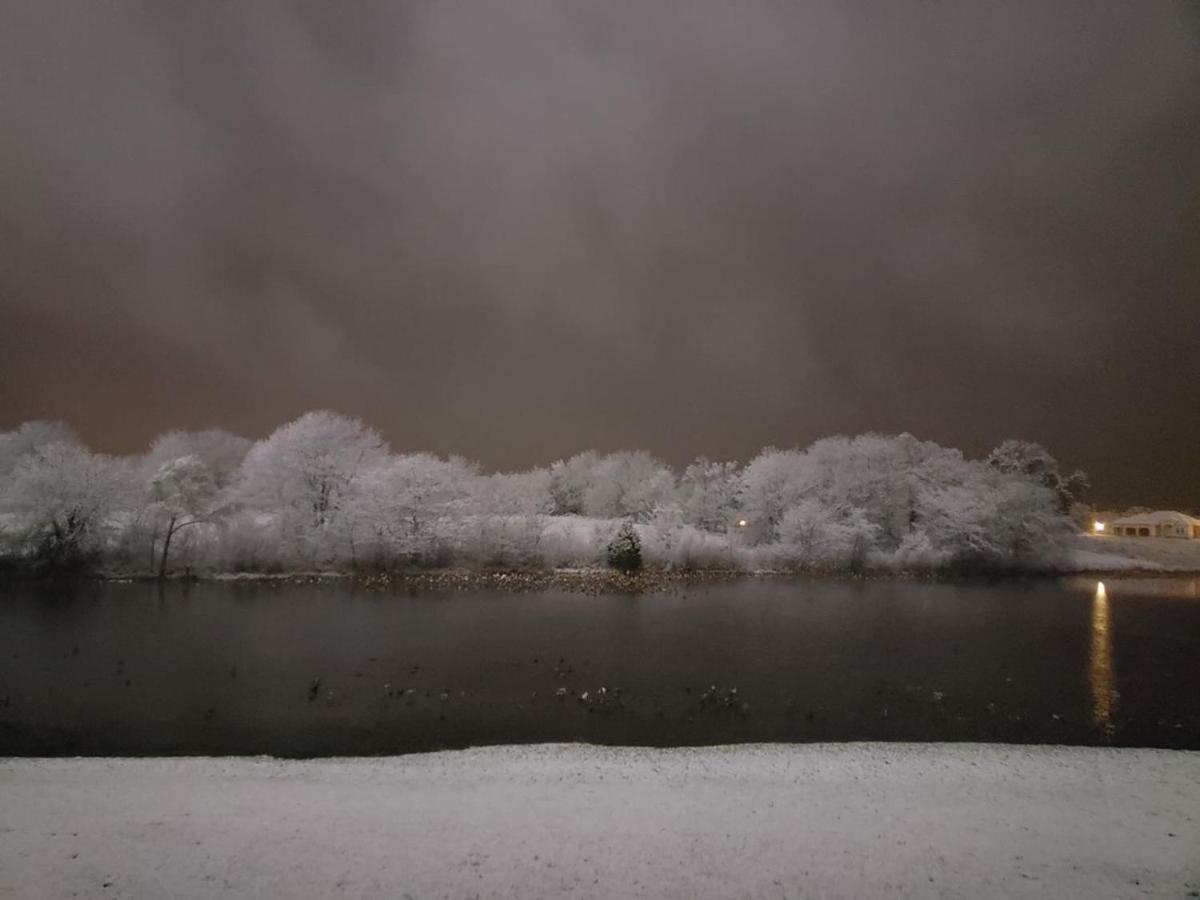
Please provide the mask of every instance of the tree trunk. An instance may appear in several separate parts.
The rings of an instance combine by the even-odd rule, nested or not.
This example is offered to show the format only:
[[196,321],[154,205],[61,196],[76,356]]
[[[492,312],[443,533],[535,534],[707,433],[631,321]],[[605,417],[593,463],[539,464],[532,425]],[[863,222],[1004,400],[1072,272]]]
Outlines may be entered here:
[[169,521],[165,534],[159,567],[158,579],[165,579],[170,544],[175,530],[176,519],[173,516]]

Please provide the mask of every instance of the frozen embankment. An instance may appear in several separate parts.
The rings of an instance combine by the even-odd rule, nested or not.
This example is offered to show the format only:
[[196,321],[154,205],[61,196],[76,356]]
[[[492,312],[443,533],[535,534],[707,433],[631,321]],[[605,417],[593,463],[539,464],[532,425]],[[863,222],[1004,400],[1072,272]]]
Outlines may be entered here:
[[1200,573],[1200,541],[1168,538],[1120,538],[1111,536],[1081,535],[1075,538],[1064,568],[1075,571],[1102,572],[1106,571],[1123,572]]
[[1200,895],[1200,753],[1014,746],[845,744],[651,750],[567,745],[492,748],[382,759],[287,761],[260,759],[0,760],[0,897],[520,897],[871,897],[1184,897]]

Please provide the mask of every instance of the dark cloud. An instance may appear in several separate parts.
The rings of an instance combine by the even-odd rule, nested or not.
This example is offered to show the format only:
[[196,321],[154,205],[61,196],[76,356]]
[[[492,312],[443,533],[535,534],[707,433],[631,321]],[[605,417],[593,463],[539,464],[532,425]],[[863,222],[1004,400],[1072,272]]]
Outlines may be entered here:
[[462,451],[495,466],[526,466],[588,447],[644,446],[678,462],[698,452],[743,458],[765,443],[800,444],[827,433],[907,430],[979,453],[1010,435],[1042,440],[1068,462],[1092,469],[1102,497],[1200,505],[1200,385],[1195,354],[1200,342],[1200,32],[1186,3],[757,3],[518,0],[510,3],[79,3],[72,0],[16,0],[0,10],[0,192],[0,426],[31,417],[66,417],[99,447],[131,451],[165,428],[223,424],[257,436],[308,407],[329,406],[370,419],[399,447]]

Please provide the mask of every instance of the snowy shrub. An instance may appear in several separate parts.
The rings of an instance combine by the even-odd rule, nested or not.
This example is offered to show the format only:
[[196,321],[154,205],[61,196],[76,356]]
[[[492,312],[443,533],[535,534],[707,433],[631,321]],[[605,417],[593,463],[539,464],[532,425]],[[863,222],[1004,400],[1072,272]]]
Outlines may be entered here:
[[779,541],[784,553],[800,564],[833,567],[861,568],[869,550],[874,544],[880,529],[868,519],[865,511],[857,507],[830,509],[814,499],[805,499],[785,513],[779,527]]
[[685,527],[681,510],[675,503],[658,508],[653,512],[647,524],[641,528],[642,549],[645,560],[658,565],[668,567],[672,566],[676,550]]
[[231,516],[225,520],[214,549],[214,565],[218,570],[226,572],[277,572],[291,567],[295,562],[285,556],[283,542],[279,539],[278,524],[272,516],[243,512]]
[[897,572],[932,572],[946,567],[950,556],[949,552],[935,547],[928,534],[923,529],[909,533],[894,550],[877,552],[868,556],[868,563],[873,568]]
[[675,503],[657,509],[648,523],[637,527],[638,534],[641,539],[643,562],[663,568],[686,570],[726,568],[732,567],[732,542],[729,534],[715,534],[686,523],[681,509]]
[[540,547],[540,553],[544,564],[557,567],[568,566],[592,566],[600,564],[605,560],[606,547],[611,533],[611,523],[607,520],[599,520],[578,516],[556,516],[545,520]]
[[544,526],[542,515],[515,516],[480,516],[473,519],[466,531],[465,539],[458,543],[467,559],[485,564],[501,566],[528,566],[542,563],[541,544]]
[[729,536],[714,534],[686,524],[677,539],[669,564],[673,567],[684,570],[721,569],[732,569],[737,567],[734,555],[734,546]]
[[641,542],[631,521],[625,521],[607,548],[607,561],[609,566],[624,572],[634,572],[640,570],[642,566]]

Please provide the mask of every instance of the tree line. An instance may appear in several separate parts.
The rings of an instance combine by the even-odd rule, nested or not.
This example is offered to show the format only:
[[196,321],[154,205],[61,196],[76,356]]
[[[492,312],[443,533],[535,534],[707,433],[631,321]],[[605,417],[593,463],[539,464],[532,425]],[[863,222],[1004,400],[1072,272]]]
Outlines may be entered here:
[[678,472],[646,451],[587,452],[524,472],[488,473],[463,457],[394,452],[378,432],[356,419],[323,410],[305,414],[257,442],[217,429],[163,434],[144,454],[119,458],[90,451],[63,423],[35,421],[0,434],[0,554],[10,568],[49,573],[99,569],[112,573],[284,572],[464,565],[565,566],[604,564],[607,548],[623,525],[635,536],[648,564],[675,568],[940,570],[945,569],[1035,569],[1054,564],[1073,529],[1068,513],[1087,482],[1081,472],[1065,476],[1052,456],[1038,444],[1008,440],[982,460],[907,434],[825,438],[804,449],[765,449],[746,464],[699,458]]

